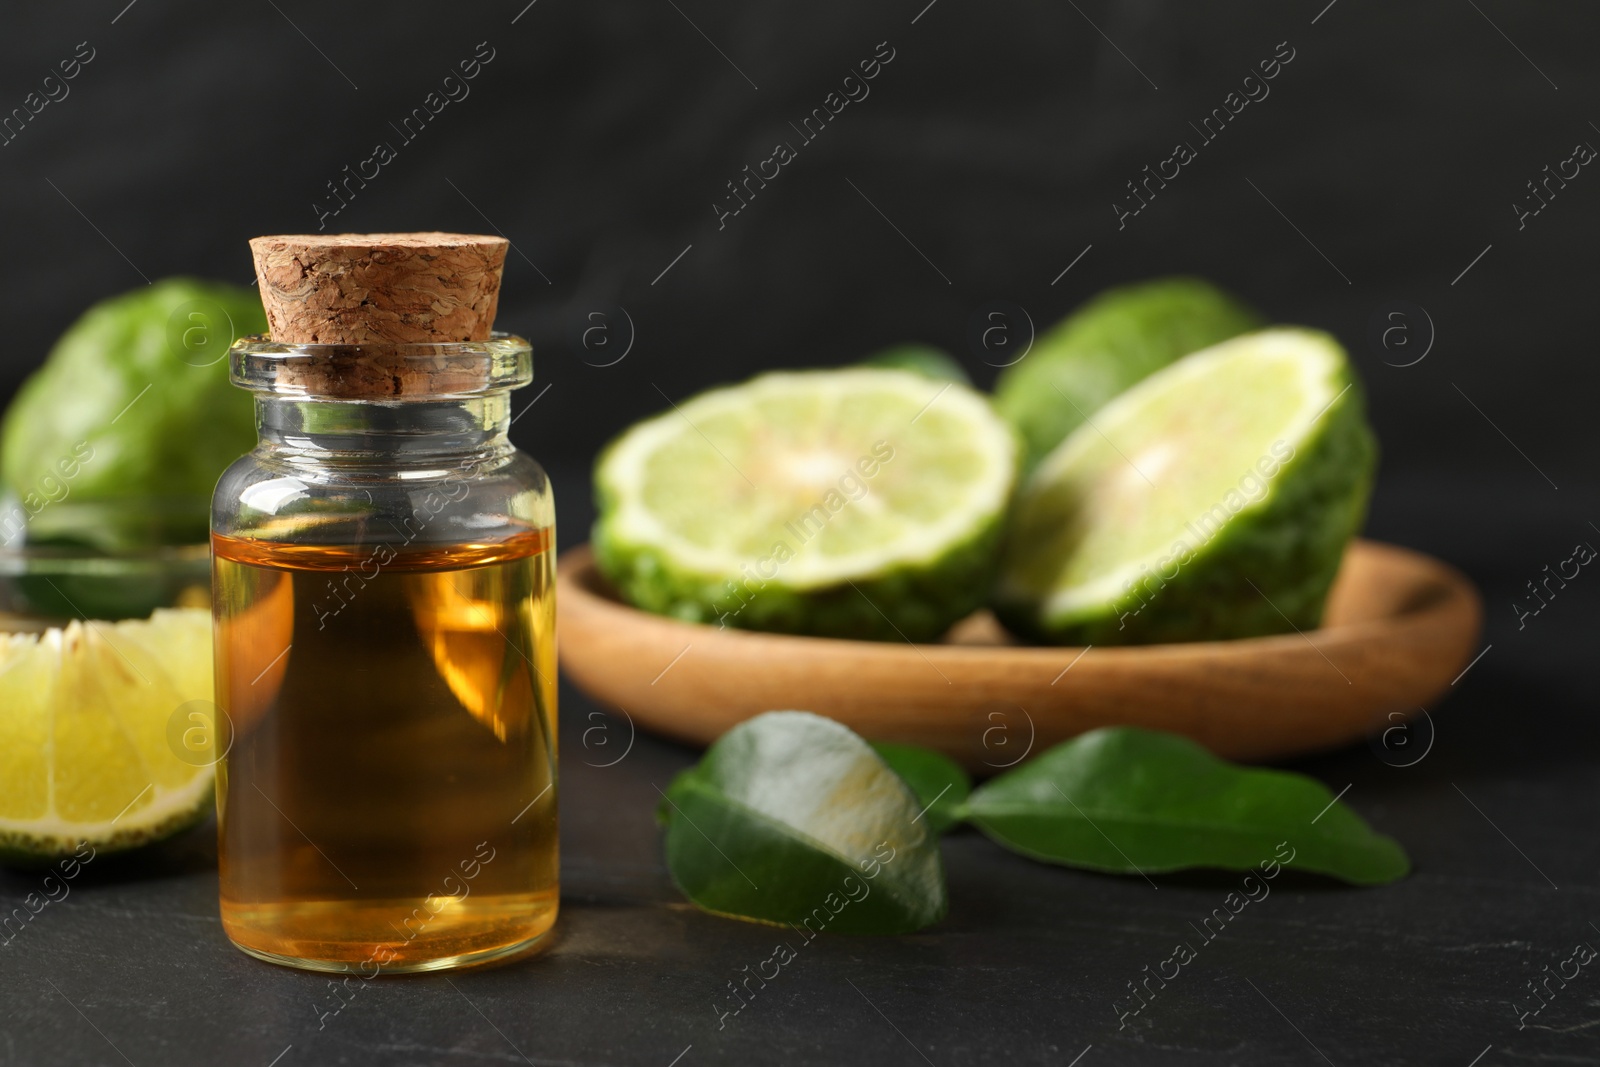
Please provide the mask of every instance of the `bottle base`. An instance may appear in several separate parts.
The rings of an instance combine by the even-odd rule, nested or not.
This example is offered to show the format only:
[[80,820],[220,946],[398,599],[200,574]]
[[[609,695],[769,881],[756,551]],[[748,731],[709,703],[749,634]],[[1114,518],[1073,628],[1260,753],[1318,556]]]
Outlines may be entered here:
[[234,946],[246,954],[269,963],[305,970],[348,974],[368,978],[383,974],[417,973],[481,966],[533,954],[547,945],[558,912],[555,899],[533,901],[520,894],[519,899],[495,901],[476,900],[466,914],[433,914],[411,902],[389,901],[355,905],[347,901],[299,902],[244,906],[224,904],[222,917],[224,930]]
[[[511,961],[535,954],[547,946],[549,935],[548,931],[518,943],[451,956],[385,964],[377,970],[382,974],[413,974],[444,970],[463,969]],[[356,967],[348,961],[287,956],[251,947],[232,941],[233,946],[244,954],[265,962],[301,970],[347,974]]]

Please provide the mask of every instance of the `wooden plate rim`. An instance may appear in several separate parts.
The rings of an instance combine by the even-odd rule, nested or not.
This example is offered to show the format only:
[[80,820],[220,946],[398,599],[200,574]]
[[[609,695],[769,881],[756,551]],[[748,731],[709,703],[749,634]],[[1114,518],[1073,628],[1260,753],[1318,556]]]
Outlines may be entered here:
[[[774,633],[715,627],[646,612],[594,588],[604,582],[594,563],[591,545],[584,543],[562,552],[558,560],[558,603],[566,610],[588,611],[624,619],[627,626],[702,635],[706,644],[729,642],[730,648],[742,646],[741,655],[754,654],[765,645],[784,650],[776,654],[834,656],[844,652],[890,662],[925,660],[931,656],[942,663],[978,659],[1034,664],[1068,658],[1082,652],[1085,646],[972,645],[867,641]],[[1308,631],[1317,638],[1312,647],[1326,649],[1357,646],[1437,627],[1449,616],[1465,610],[1481,616],[1480,598],[1471,582],[1457,569],[1424,553],[1380,542],[1356,538],[1348,551],[1389,557],[1430,578],[1441,594],[1416,607],[1399,613]],[[1311,639],[1306,632],[1238,639],[1134,646],[1094,646],[1098,658],[1182,661],[1238,657],[1253,659],[1303,647]]]

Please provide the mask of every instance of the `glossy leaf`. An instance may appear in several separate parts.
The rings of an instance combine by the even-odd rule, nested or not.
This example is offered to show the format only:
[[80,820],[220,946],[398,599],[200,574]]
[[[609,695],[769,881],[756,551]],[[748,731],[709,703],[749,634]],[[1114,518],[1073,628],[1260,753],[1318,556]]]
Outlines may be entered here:
[[919,814],[917,798],[866,742],[840,724],[806,712],[769,712],[733,728],[711,747],[700,764],[678,776],[665,793],[666,857],[674,881],[690,900],[706,910],[731,917],[794,926],[808,932],[895,934],[913,931],[940,920],[948,910],[937,832]]
[[[1393,839],[1377,833],[1321,784],[1300,774],[1230,765],[1187,738],[1131,728],[1096,730],[1048,750],[1031,762],[976,789],[961,812],[999,844],[1044,861],[1116,873],[1152,873],[1196,867],[1247,870],[1277,857],[1285,866],[1325,874],[1358,884],[1380,884],[1403,877],[1410,869],[1406,854]],[[1277,851],[1284,842],[1289,860]]]
[[905,782],[917,797],[923,820],[928,821],[936,832],[942,833],[961,820],[960,807],[970,794],[971,782],[965,771],[957,763],[940,753],[923,747],[885,742],[872,742],[872,748]]

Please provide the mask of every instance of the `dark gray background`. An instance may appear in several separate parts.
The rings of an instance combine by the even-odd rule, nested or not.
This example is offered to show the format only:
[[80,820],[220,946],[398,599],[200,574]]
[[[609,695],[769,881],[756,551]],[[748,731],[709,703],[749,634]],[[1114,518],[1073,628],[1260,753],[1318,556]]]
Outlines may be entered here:
[[[1400,770],[1361,747],[1301,764],[1410,849],[1417,873],[1395,887],[1361,892],[1303,879],[1249,910],[1161,998],[1120,1034],[1111,1002],[1232,888],[1231,878],[1110,879],[1035,866],[963,833],[947,841],[952,917],[914,938],[822,940],[723,1032],[710,1005],[738,969],[770,955],[771,932],[698,914],[670,888],[650,814],[655,792],[692,754],[643,738],[617,767],[582,732],[599,721],[577,693],[564,695],[564,898],[560,940],[544,958],[479,975],[379,982],[319,1032],[323,979],[270,968],[232,952],[216,924],[214,848],[203,830],[137,859],[101,861],[0,954],[0,1063],[523,1063],[647,1064],[736,1062],[991,1063],[1099,1063],[1600,1063],[1600,977],[1585,971],[1520,1032],[1512,1003],[1584,938],[1599,946],[1594,592],[1583,577],[1520,631],[1510,605],[1526,583],[1596,533],[1593,328],[1600,196],[1587,169],[1519,232],[1512,202],[1583,139],[1598,144],[1593,8],[1472,0],[1399,6],[1352,0],[1216,5],[1162,2],[733,4],[722,0],[352,5],[266,0],[217,5],[111,1],[8,10],[0,43],[0,113],[12,108],[85,39],[97,57],[0,155],[5,323],[0,395],[7,395],[88,302],[174,272],[249,282],[248,237],[316,229],[313,201],[484,40],[496,57],[329,228],[502,230],[513,242],[499,322],[535,340],[539,398],[514,433],[555,474],[566,545],[583,539],[589,458],[621,426],[703,386],[779,366],[839,363],[905,338],[946,345],[987,385],[994,373],[964,341],[973,312],[995,298],[1021,305],[1042,327],[1104,285],[1188,271],[1228,285],[1277,319],[1336,331],[1361,367],[1385,457],[1368,532],[1454,561],[1485,590],[1489,650],[1435,714],[1439,736],[1424,761]],[[720,233],[710,204],[885,39],[897,58],[800,158]],[[1156,200],[1119,232],[1111,203],[1284,40],[1296,59]],[[1428,358],[1404,369],[1368,342],[1368,321],[1398,299],[1424,308],[1438,334]],[[619,307],[634,324],[634,347],[618,365],[577,343],[589,312]],[[37,887],[31,875],[0,874],[7,909]]]

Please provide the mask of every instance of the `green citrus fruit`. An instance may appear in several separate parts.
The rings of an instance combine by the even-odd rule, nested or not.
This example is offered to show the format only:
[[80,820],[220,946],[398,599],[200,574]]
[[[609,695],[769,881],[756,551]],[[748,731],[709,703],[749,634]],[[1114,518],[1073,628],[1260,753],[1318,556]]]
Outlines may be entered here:
[[1105,406],[1044,459],[1019,493],[996,594],[996,610],[1011,629],[1035,639],[1068,644],[1115,644],[1233,638],[1316,627],[1346,543],[1361,523],[1371,487],[1376,449],[1364,417],[1361,391],[1342,348],[1326,334],[1300,329],[1273,329],[1243,336],[1191,355],[1146,379]]
[[165,837],[202,821],[212,804],[216,734],[212,698],[211,620],[209,611],[191,608],[157,611],[149,620],[80,623],[38,634],[0,635],[0,858],[16,862],[42,862],[73,854],[85,843],[97,851],[117,851]]
[[[183,278],[170,278],[93,305],[59,338],[42,367],[23,383],[0,425],[0,478],[28,517],[28,542],[68,542],[110,549],[205,540],[211,492],[224,468],[256,443],[252,397],[228,383],[227,351],[234,338],[266,331],[265,316],[256,290]],[[137,500],[139,508],[98,512],[79,505]]]
[[893,640],[931,640],[983,603],[993,576],[1004,514],[1018,468],[1016,438],[983,397],[967,387],[902,370],[850,367],[842,370],[775,373],[699,395],[629,429],[600,456],[594,476],[600,515],[592,536],[599,566],[626,598],[641,608],[691,621],[790,633]]
[[911,371],[939,381],[949,380],[971,386],[971,380],[962,365],[941,348],[918,343],[907,343],[883,350],[862,361],[861,366],[901,369]]

